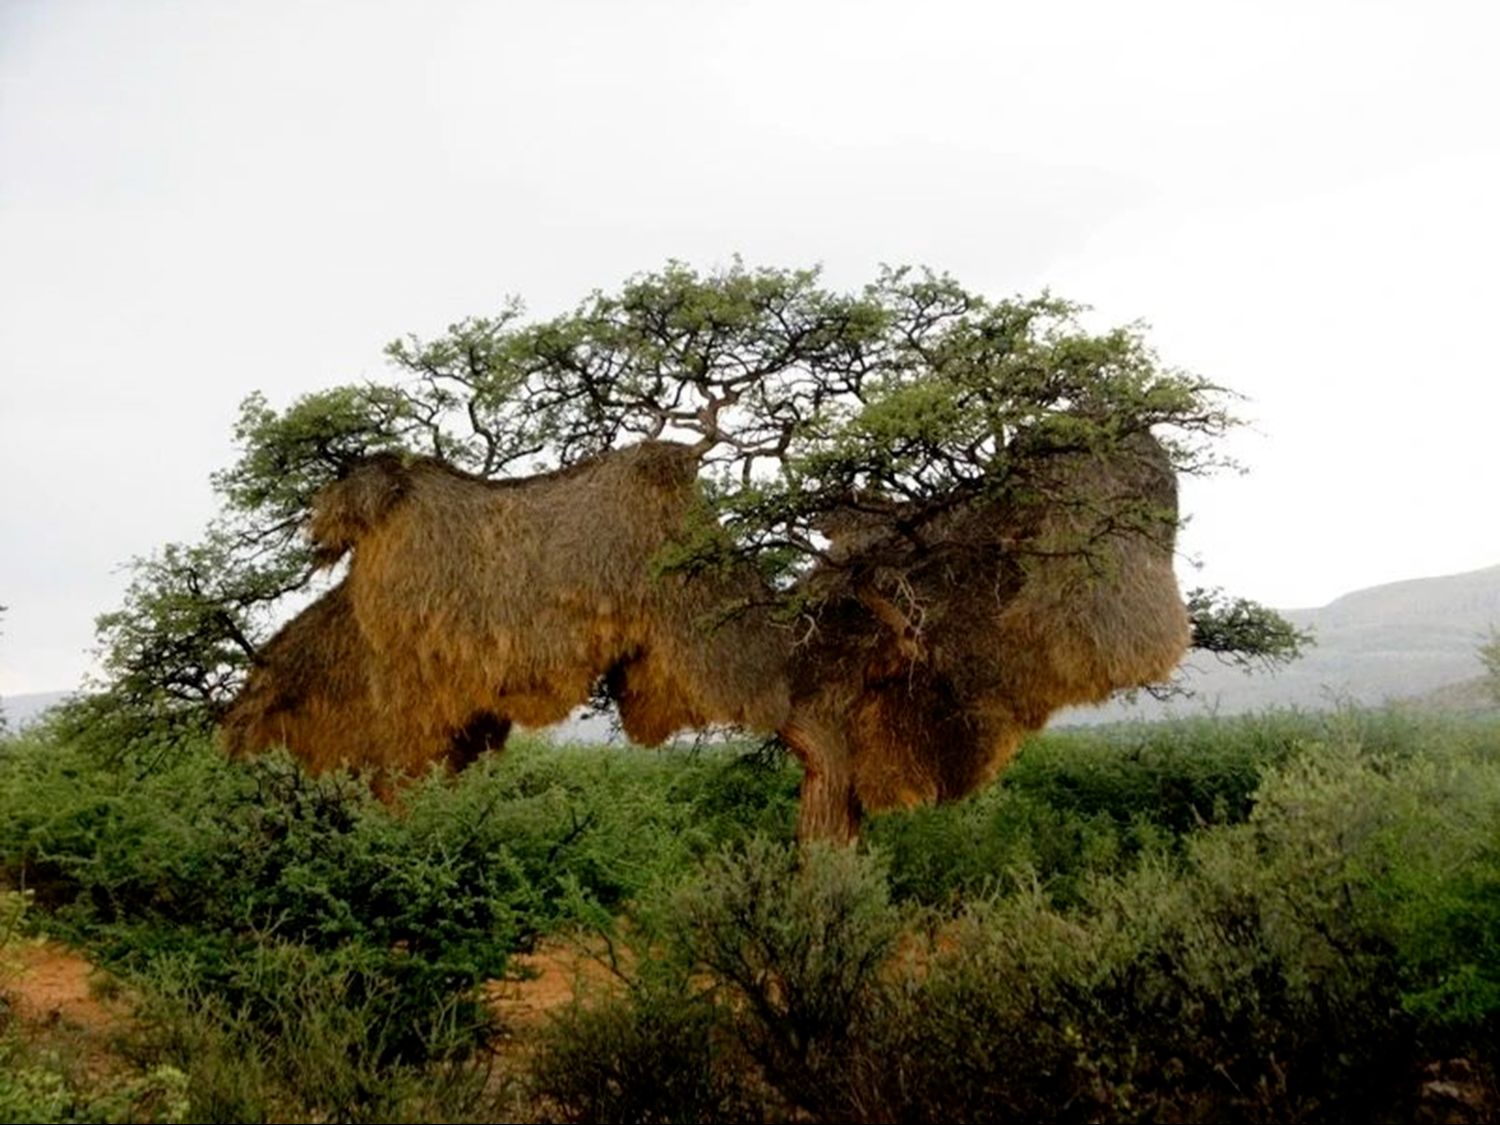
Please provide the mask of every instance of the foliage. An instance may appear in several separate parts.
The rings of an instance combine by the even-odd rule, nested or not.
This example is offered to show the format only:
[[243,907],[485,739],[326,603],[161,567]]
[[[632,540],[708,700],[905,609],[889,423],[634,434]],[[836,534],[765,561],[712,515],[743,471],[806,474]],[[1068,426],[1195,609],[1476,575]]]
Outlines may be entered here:
[[1265,771],[1295,758],[1309,742],[1328,740],[1411,754],[1435,752],[1434,744],[1453,739],[1452,726],[1396,713],[1354,712],[1330,715],[1271,712],[1223,719],[1206,718],[1058,730],[1030,740],[998,784],[957,804],[888,815],[869,825],[865,836],[886,858],[894,896],[944,908],[991,893],[1023,870],[1056,905],[1077,905],[1089,876],[1126,871],[1143,853],[1162,848],[1178,850],[1193,831],[1210,825],[1242,823],[1250,814]]
[[352,1067],[338,1087],[353,1097],[391,1068],[463,1058],[493,1030],[477,986],[504,973],[510,954],[568,919],[599,917],[654,880],[682,870],[715,847],[766,825],[789,837],[796,777],[786,767],[723,754],[627,759],[607,750],[553,750],[521,743],[504,759],[476,765],[456,789],[433,777],[393,813],[345,775],[308,779],[288,757],[271,755],[244,766],[226,761],[201,739],[152,762],[62,743],[44,730],[11,742],[0,754],[0,878],[31,888],[57,931],[87,945],[106,966],[172,994],[181,1010],[204,1012],[237,1044],[254,1031],[269,1044],[329,1039],[346,1044],[337,1054]]
[[[550,1115],[578,1120],[1411,1119],[1430,1060],[1496,1058],[1500,1029],[1500,725],[1402,712],[1352,710],[1058,732],[1035,738],[999,785],[963,803],[884,818],[870,831],[870,852],[792,849],[794,769],[776,759],[711,748],[657,755],[526,743],[451,780],[419,784],[396,815],[342,777],[307,780],[283,757],[231,764],[199,740],[160,760],[68,744],[47,728],[0,743],[0,882],[31,889],[30,912],[125,977],[140,1006],[130,1073],[111,1085],[1,1031],[0,1104],[43,1120],[520,1120],[518,1059]],[[623,988],[564,1012],[535,1055],[486,1056],[473,987],[537,937],[582,922],[608,932]]]
[[[464,320],[433,341],[407,337],[387,349],[399,380],[316,392],[277,412],[258,394],[245,400],[235,432],[240,458],[214,478],[224,511],[199,545],[171,545],[138,562],[124,606],[98,621],[109,699],[77,725],[108,714],[159,742],[164,730],[195,730],[212,721],[232,695],[286,595],[309,582],[309,556],[295,534],[314,493],[361,456],[379,450],[434,455],[484,477],[509,476],[566,464],[649,436],[689,441],[700,450],[714,513],[667,563],[690,568],[746,557],[796,606],[795,580],[815,563],[833,563],[822,529],[832,514],[853,511],[895,533],[881,555],[871,547],[857,565],[884,566],[926,549],[924,531],[973,498],[1025,492],[1028,468],[1044,458],[1081,450],[1108,452],[1155,426],[1179,472],[1204,472],[1217,465],[1210,442],[1233,423],[1218,387],[1160,364],[1136,326],[1093,334],[1078,324],[1078,307],[1053,297],[991,301],[927,270],[887,269],[858,293],[838,293],[821,286],[816,270],[751,269],[738,264],[708,276],[679,264],[629,280],[616,294],[595,293],[567,315],[526,323],[515,301],[493,317]],[[1203,638],[1220,652],[1244,649],[1277,660],[1295,655],[1296,637],[1268,611],[1238,601],[1225,608],[1204,602]],[[1150,521],[1127,507],[1090,514],[1099,527]]]
[[660,931],[669,956],[694,973],[705,973],[724,990],[718,1001],[754,1015],[736,1027],[741,1046],[795,1107],[820,1115],[833,1108],[827,1090],[861,1024],[877,1016],[875,976],[895,948],[900,916],[888,906],[884,872],[849,849],[823,846],[801,850],[756,839],[741,853],[711,858],[702,875],[679,888],[668,901]]
[[[643,967],[623,995],[565,1013],[548,1035],[533,1079],[542,1095],[559,1102],[572,1120],[720,1120],[734,1118],[840,1117],[849,1093],[845,1067],[868,1024],[884,1016],[878,973],[894,950],[902,916],[888,902],[882,869],[851,849],[815,847],[806,850],[756,837],[743,848],[717,854],[697,873],[674,887],[662,888],[633,915],[633,961]],[[652,1102],[655,1090],[668,1092],[667,1102]]]
[[301,980],[337,979],[345,1006],[363,1012],[362,1034],[380,1059],[420,1058],[459,1049],[483,1036],[485,1019],[473,991],[480,982],[503,971],[517,929],[517,902],[526,891],[513,866],[450,838],[422,839],[403,831],[348,778],[311,782],[278,757],[247,771],[225,771],[206,755],[123,791],[76,792],[54,762],[22,761],[40,792],[52,791],[54,803],[10,810],[4,853],[54,911],[65,933],[89,939],[104,961],[120,971],[153,974],[176,962],[206,990],[264,1020],[276,1020]]
[[306,550],[290,541],[279,553],[257,552],[255,563],[247,565],[237,536],[223,526],[212,529],[203,543],[190,546],[171,544],[135,565],[124,608],[99,616],[97,624],[101,636],[110,638],[102,650],[102,665],[110,690],[103,699],[82,698],[64,706],[64,714],[76,729],[92,729],[118,745],[121,734],[149,737],[151,741],[200,735],[211,727],[225,701],[232,696],[269,625],[272,602],[307,582]]
[[494,1120],[496,1091],[509,1091],[504,1075],[489,1077],[474,1055],[496,1030],[476,986],[504,974],[512,952],[573,918],[600,919],[650,883],[675,877],[716,847],[766,826],[790,837],[796,774],[782,763],[715,751],[650,758],[595,748],[551,748],[520,741],[502,761],[486,760],[454,786],[435,779],[410,791],[399,814],[385,808],[345,776],[310,779],[279,754],[242,765],[226,761],[204,740],[181,742],[170,755],[120,754],[97,745],[62,742],[55,727],[29,733],[0,749],[0,881],[29,887],[50,930],[81,944],[142,996],[141,1034],[131,1050],[145,1074],[164,1066],[187,1075],[192,1119]]
[[[381,1003],[361,997],[357,982],[305,950],[259,948],[251,960],[269,984],[260,998],[269,1006],[236,1002],[197,977],[191,963],[166,959],[155,964],[137,1011],[129,1053],[143,1065],[171,1068],[185,1074],[192,1121],[312,1120],[369,1121],[492,1120],[493,1096],[486,1091],[490,1070],[459,1055],[437,1051],[421,1059],[391,1059],[369,1035],[370,1024],[382,1020]],[[447,1014],[458,1016],[450,1000]]]
[[[844,856],[854,870],[833,873],[808,860],[839,907],[798,895],[804,869],[763,850],[722,857],[678,891],[667,927],[652,930],[658,955],[619,999],[568,1012],[547,1044],[537,1074],[571,1118],[607,1119],[645,1095],[604,1031],[623,1028],[638,1059],[646,1026],[666,1043],[694,1028],[696,1051],[653,1055],[649,1078],[702,1096],[677,1106],[680,1120],[706,1120],[747,1099],[760,1119],[875,1120],[1203,1120],[1408,1119],[1417,1115],[1421,1068],[1428,1059],[1494,1057],[1500,1033],[1500,740],[1492,723],[1427,748],[1361,745],[1356,728],[1331,724],[1264,772],[1252,812],[1176,836],[1177,846],[1146,846],[1126,865],[1077,854],[1077,895],[1061,903],[1022,865],[951,915],[916,930],[888,898],[879,857]],[[784,1055],[760,1049],[784,1021],[791,984],[748,953],[771,942],[819,952],[796,983],[811,994],[859,999],[819,1007],[821,1033],[840,1043],[837,1052]],[[861,934],[887,935],[904,926],[904,956],[860,961]],[[822,957],[837,935],[855,958]],[[1402,723],[1361,715],[1358,723],[1398,731]],[[1124,793],[1105,803],[1124,808],[1137,798]],[[674,1066],[693,1067],[689,1088]]]
[[[1412,762],[1393,772],[1355,748],[1320,747],[1268,776],[1251,821],[1193,835],[1181,862],[1149,853],[1130,872],[1094,880],[1081,907],[1061,912],[1033,888],[975,905],[950,934],[952,953],[939,953],[892,1050],[908,1054],[916,1082],[885,1096],[917,1101],[923,1119],[961,1119],[982,1104],[998,1115],[1036,1116],[1065,1103],[1081,1118],[1268,1119],[1333,1116],[1409,1115],[1414,1063],[1423,1058],[1493,1048],[1495,1000],[1474,982],[1495,980],[1493,962],[1482,968],[1500,913],[1473,891],[1493,879],[1500,776],[1493,761]],[[1448,1009],[1424,1008],[1430,986],[1459,985],[1463,1000]],[[1466,802],[1443,802],[1454,783],[1472,787]]]
[[56,1123],[149,1121],[169,1124],[202,1119],[189,1115],[190,1103],[187,1093],[187,1075],[166,1064],[131,1078],[100,1080],[77,1061],[65,1058],[55,1052],[28,1050],[16,1037],[0,1037],[0,1121],[50,1125]]
[[597,998],[586,1007],[578,1003],[562,1011],[543,1033],[543,1047],[532,1068],[529,1081],[536,1095],[560,1110],[563,1120],[581,1122],[628,1122],[657,1123],[768,1120],[760,1103],[726,1055],[722,1011],[703,994],[694,992],[682,978],[679,966],[673,965],[630,978],[625,995]]
[[1245,599],[1228,597],[1221,591],[1198,588],[1188,591],[1187,604],[1193,627],[1192,648],[1213,653],[1250,671],[1257,666],[1273,666],[1294,659],[1306,645],[1313,643],[1313,634],[1297,629],[1273,610]]
[[109,1076],[104,1080],[87,1072],[85,1061],[57,1046],[28,1043],[19,1032],[12,1008],[11,987],[17,967],[11,956],[21,939],[22,922],[32,900],[31,892],[0,889],[0,1121],[45,1123],[138,1120],[177,1122],[187,1120],[186,1075],[169,1065],[152,1066],[139,1076]]

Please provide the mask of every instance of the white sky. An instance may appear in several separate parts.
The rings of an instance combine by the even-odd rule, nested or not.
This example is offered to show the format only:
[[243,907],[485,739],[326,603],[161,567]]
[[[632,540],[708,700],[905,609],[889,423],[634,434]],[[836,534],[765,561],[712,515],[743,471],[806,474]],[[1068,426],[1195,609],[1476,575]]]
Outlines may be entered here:
[[1279,606],[1314,605],[1360,586],[1499,563],[1500,396],[1492,337],[1500,295],[1499,9],[1488,3],[1219,3],[626,0],[460,3],[0,0],[0,604],[0,695],[73,687],[88,664],[94,615],[118,606],[127,558],[198,534],[214,508],[207,475],[231,460],[230,428],[239,400],[259,387],[278,405],[318,387],[384,374],[381,346],[404,332],[431,334],[514,293],[545,314],[674,257],[708,269],[740,253],[750,265],[822,265],[831,284],[858,286],[883,262],[930,264],[995,297],[1050,287],[1114,323],[1144,318],[1162,358],[1239,390],[1255,426],[1232,443],[1250,474],[1188,485],[1185,584],[1217,584]]

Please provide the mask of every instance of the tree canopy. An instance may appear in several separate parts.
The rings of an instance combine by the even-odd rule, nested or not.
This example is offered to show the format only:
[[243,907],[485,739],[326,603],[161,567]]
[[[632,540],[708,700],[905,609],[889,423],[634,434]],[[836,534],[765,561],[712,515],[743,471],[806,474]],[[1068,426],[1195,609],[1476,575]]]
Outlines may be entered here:
[[[567,314],[531,322],[515,300],[493,316],[462,320],[436,339],[402,338],[387,348],[395,379],[319,390],[279,410],[258,393],[245,399],[234,432],[239,458],[213,478],[223,511],[197,545],[174,544],[136,563],[124,606],[98,620],[109,712],[172,726],[210,724],[233,694],[286,598],[312,580],[311,555],[298,533],[316,491],[372,452],[435,456],[483,478],[515,476],[568,465],[647,437],[679,439],[700,451],[711,516],[665,565],[704,566],[731,557],[753,561],[774,591],[795,602],[798,579],[816,565],[844,565],[829,554],[828,520],[851,512],[878,521],[905,553],[925,549],[924,531],[956,507],[1035,479],[1030,463],[1058,452],[1117,449],[1147,430],[1157,435],[1178,473],[1207,473],[1223,464],[1213,441],[1235,424],[1225,389],[1161,363],[1136,325],[1095,333],[1081,326],[1080,308],[1055,296],[993,301],[929,270],[888,268],[857,293],[831,291],[816,270],[751,269],[738,263],[709,275],[678,264],[631,279],[615,293],[595,292]],[[1195,590],[1188,597],[1199,647],[1242,661],[1291,659],[1304,638],[1264,606]],[[1139,517],[1116,509],[1096,514],[1101,526]]]

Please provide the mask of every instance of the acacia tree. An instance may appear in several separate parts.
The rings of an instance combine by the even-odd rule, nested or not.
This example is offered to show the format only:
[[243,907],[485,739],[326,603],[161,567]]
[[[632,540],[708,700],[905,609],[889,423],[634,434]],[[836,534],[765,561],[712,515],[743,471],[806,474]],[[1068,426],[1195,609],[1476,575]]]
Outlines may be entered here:
[[[1154,431],[1178,473],[1204,473],[1221,466],[1213,441],[1235,423],[1221,387],[1161,364],[1136,325],[1096,334],[1078,324],[1078,307],[1053,297],[991,301],[927,270],[887,269],[858,293],[824,288],[816,270],[749,269],[739,264],[708,276],[677,263],[629,281],[616,293],[595,292],[569,314],[529,323],[515,301],[493,317],[464,320],[436,339],[403,338],[386,349],[397,378],[310,394],[279,412],[257,393],[245,400],[235,432],[239,458],[213,479],[224,508],[201,542],[137,560],[124,607],[99,619],[105,692],[86,703],[91,723],[115,715],[129,729],[198,729],[213,722],[236,689],[285,598],[311,581],[311,558],[298,532],[315,492],[360,458],[377,451],[436,456],[481,477],[513,476],[563,466],[642,439],[671,437],[698,449],[711,513],[666,564],[689,568],[749,559],[791,611],[806,593],[798,580],[815,567],[852,565],[829,551],[828,520],[852,512],[887,532],[854,566],[897,566],[933,546],[927,533],[955,508],[1016,486],[1039,456],[1121,449],[1135,436]],[[1194,591],[1188,596],[1198,646],[1241,661],[1291,659],[1304,638],[1270,610],[1216,593]],[[1097,513],[1097,530],[1150,521],[1150,513],[1119,509]]]

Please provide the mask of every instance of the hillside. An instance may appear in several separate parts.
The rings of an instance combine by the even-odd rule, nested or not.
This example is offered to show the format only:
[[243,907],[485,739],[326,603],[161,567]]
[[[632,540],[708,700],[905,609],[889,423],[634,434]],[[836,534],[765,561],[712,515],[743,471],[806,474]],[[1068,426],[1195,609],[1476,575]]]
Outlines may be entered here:
[[1077,725],[1135,717],[1151,718],[1208,711],[1230,715],[1274,705],[1321,709],[1343,702],[1376,704],[1389,700],[1429,696],[1440,707],[1450,686],[1473,680],[1481,669],[1475,652],[1493,624],[1500,624],[1500,566],[1460,574],[1402,581],[1355,591],[1318,608],[1281,611],[1298,626],[1313,632],[1316,643],[1302,659],[1280,672],[1248,675],[1199,653],[1191,656],[1182,678],[1195,697],[1163,704],[1149,699],[1065,712],[1053,725]]
[[67,691],[30,693],[0,696],[0,710],[13,731],[30,723],[41,716],[46,710],[62,702],[74,693]]

